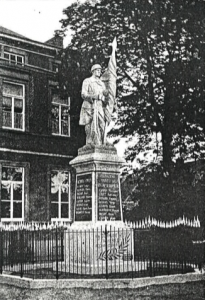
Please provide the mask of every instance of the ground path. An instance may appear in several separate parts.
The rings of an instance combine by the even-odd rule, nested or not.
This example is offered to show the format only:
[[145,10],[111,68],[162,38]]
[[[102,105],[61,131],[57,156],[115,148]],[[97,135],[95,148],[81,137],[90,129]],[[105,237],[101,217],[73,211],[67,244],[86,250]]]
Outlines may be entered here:
[[197,282],[192,282],[180,284],[174,284],[158,285],[138,288],[136,289],[88,289],[82,288],[60,289],[48,288],[50,289],[24,289],[0,284],[0,300],[85,300],[129,300],[196,300],[205,300],[205,281],[199,281]]

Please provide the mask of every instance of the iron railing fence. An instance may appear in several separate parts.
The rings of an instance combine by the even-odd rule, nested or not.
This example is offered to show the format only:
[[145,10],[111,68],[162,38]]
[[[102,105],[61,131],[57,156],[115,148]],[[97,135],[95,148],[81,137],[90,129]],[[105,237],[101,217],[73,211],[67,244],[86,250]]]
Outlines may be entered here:
[[185,273],[189,271],[193,271],[195,269],[201,269],[205,261],[205,248],[204,233],[202,228],[193,228],[181,226],[182,227],[168,228],[170,229],[153,227],[148,230],[134,230],[134,257],[136,261],[142,256],[146,259],[150,259],[150,267],[152,268],[151,272],[153,276],[159,275],[165,272],[167,275],[175,273]]
[[200,228],[180,228],[166,229],[162,228],[138,229],[126,227],[120,228],[105,225],[95,228],[77,229],[65,228],[63,227],[30,229],[20,228],[11,230],[7,230],[0,228],[0,273],[8,273],[12,275],[19,275],[20,277],[41,278],[85,278],[89,277],[104,278],[127,278],[156,276],[160,275],[192,272],[197,268],[201,267],[205,260],[205,254],[204,243],[197,243],[203,234]]

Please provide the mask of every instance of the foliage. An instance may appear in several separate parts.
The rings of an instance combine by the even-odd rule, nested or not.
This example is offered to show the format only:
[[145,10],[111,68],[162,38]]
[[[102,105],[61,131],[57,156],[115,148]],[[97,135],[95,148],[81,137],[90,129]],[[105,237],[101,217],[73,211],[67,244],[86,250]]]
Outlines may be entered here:
[[[204,249],[203,243],[193,243],[193,241],[203,241],[204,237],[203,229],[199,228],[190,228],[182,226],[175,228],[168,229],[156,228],[151,228],[148,230],[135,231],[135,257],[140,258],[149,259],[151,254],[155,261],[156,262],[162,261],[171,262],[176,262],[181,263],[185,261],[195,263],[197,262],[200,266],[203,262],[204,258]],[[173,269],[173,264],[169,266]]]
[[[191,156],[198,158],[203,155],[205,131],[204,67],[205,51],[204,43],[205,21],[204,15],[205,2],[201,0],[126,0],[101,0],[97,1],[76,2],[64,10],[65,18],[61,20],[63,30],[69,27],[73,33],[71,44],[65,51],[65,69],[67,69],[67,90],[79,91],[82,80],[93,63],[100,63],[106,67],[110,52],[109,44],[116,35],[118,43],[117,61],[118,67],[118,101],[119,111],[116,126],[112,131],[113,135],[134,138],[134,142],[127,152],[127,159],[134,160],[139,153],[152,150],[156,154],[162,156],[164,168],[169,171],[173,159],[177,156],[184,159]],[[152,143],[154,133],[157,137],[156,144]]]
[[[127,199],[129,199],[128,204],[133,200],[133,206],[129,207],[125,201],[124,219],[131,220],[142,219],[149,216],[169,221],[175,219],[184,215],[189,218],[192,218],[198,215],[203,227],[205,223],[204,215],[205,215],[204,197],[205,189],[205,166],[204,162],[190,163],[185,164],[179,160],[174,166],[168,177],[161,166],[154,164],[138,171],[136,173],[133,177],[133,187]],[[128,185],[130,187],[129,182]]]

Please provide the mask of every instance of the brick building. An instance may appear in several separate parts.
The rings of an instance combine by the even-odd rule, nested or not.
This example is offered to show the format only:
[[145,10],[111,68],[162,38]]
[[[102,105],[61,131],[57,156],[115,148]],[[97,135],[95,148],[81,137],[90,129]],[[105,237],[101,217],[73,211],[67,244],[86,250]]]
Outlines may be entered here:
[[53,38],[44,43],[34,41],[0,26],[0,178],[1,182],[0,201],[0,221],[10,222],[15,221],[49,221],[53,219],[71,221],[75,178],[69,165],[69,161],[77,155],[77,149],[85,143],[77,121],[73,121],[69,113],[70,109],[76,103],[69,97],[61,98],[59,94],[58,71],[60,65],[59,54],[62,49],[62,38]]

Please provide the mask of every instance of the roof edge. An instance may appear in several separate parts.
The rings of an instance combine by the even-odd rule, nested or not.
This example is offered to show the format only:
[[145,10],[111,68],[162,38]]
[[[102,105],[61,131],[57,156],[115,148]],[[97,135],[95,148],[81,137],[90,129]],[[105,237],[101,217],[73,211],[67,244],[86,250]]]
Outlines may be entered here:
[[0,36],[8,38],[19,41],[26,43],[31,44],[44,48],[52,50],[61,50],[62,48],[58,46],[54,45],[48,45],[48,44],[36,41],[22,36],[22,37],[13,36],[5,33],[1,33],[0,31]]

